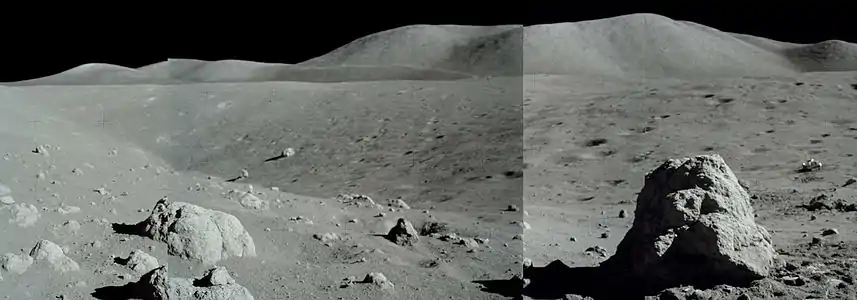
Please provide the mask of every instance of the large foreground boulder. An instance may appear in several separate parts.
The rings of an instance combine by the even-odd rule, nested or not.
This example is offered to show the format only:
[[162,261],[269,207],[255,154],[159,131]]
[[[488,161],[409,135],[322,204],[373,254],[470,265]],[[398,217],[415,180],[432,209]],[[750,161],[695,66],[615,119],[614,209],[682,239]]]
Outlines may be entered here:
[[627,275],[646,287],[658,289],[686,284],[702,287],[719,284],[742,285],[768,275],[773,266],[776,256],[768,231],[754,222],[754,212],[749,200],[749,196],[729,167],[719,155],[703,155],[690,158],[669,160],[646,176],[645,185],[638,196],[634,224],[620,243],[614,256],[603,263],[602,267]]
[[255,246],[252,238],[235,216],[222,212],[208,209],[188,203],[178,202],[171,202],[164,199],[158,201],[149,217],[135,226],[142,235],[147,236],[167,244],[169,254],[188,259],[200,261],[205,264],[213,264],[228,257],[251,257],[256,256]]

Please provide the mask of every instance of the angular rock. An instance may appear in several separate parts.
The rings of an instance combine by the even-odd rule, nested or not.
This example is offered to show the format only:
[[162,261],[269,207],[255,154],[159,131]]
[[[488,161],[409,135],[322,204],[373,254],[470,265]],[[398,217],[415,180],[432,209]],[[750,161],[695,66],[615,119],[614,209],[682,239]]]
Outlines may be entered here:
[[755,223],[749,195],[739,184],[737,179],[729,167],[719,155],[702,155],[697,157],[669,160],[646,176],[645,184],[638,196],[633,225],[619,245],[615,254],[604,263],[603,267],[636,277],[647,287],[673,287],[685,284],[700,286],[723,284],[744,284],[767,276],[773,267],[776,256],[768,231]]
[[373,284],[379,288],[383,290],[394,289],[394,284],[389,281],[383,273],[377,272],[373,272],[368,274],[367,274],[363,281],[365,283],[369,283]]
[[134,271],[140,273],[146,273],[159,267],[160,266],[156,258],[143,251],[138,249],[139,250],[134,250],[130,253],[125,265],[130,268]]
[[386,237],[389,240],[399,245],[404,246],[412,246],[419,241],[419,233],[415,229],[411,223],[403,218],[399,218],[396,225],[390,230]]
[[62,273],[80,270],[79,265],[75,261],[68,257],[66,255],[60,246],[48,240],[40,240],[30,252],[30,257],[32,257],[34,261],[46,261],[51,264],[55,270]]
[[205,264],[212,264],[228,257],[252,257],[256,256],[255,246],[252,238],[237,218],[229,214],[182,202],[170,202],[166,199],[161,199],[157,203],[148,218],[133,226],[143,235],[167,244],[169,254],[188,259],[199,261]]

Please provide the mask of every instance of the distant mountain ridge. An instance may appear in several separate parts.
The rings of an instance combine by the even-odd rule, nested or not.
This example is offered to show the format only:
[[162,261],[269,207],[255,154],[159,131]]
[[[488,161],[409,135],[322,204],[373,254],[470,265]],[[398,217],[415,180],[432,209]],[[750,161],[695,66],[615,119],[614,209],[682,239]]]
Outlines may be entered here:
[[691,22],[673,20],[659,15],[642,13],[581,22],[537,25],[525,27],[517,25],[486,26],[438,25],[410,25],[381,32],[358,39],[321,56],[296,64],[276,64],[234,60],[206,61],[190,59],[173,59],[135,69],[105,64],[88,64],[51,76],[6,84],[13,85],[171,84],[206,82],[244,82],[277,81],[330,82],[396,80],[454,80],[485,76],[520,76],[524,74],[543,74],[644,77],[774,76],[793,75],[803,72],[857,71],[857,45],[842,41],[826,41],[815,44],[795,44],[735,33],[729,33]]

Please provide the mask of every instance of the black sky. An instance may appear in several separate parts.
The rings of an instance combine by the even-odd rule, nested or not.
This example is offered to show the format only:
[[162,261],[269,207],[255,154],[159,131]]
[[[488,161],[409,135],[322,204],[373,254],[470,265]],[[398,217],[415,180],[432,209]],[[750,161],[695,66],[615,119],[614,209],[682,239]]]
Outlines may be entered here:
[[328,1],[315,8],[303,8],[292,11],[281,6],[259,7],[221,7],[214,12],[166,9],[156,12],[136,12],[114,13],[97,12],[68,14],[64,17],[3,21],[6,29],[0,59],[0,81],[15,81],[51,75],[85,63],[96,62],[138,67],[172,58],[189,58],[206,60],[237,59],[270,62],[295,63],[321,55],[360,37],[380,31],[410,24],[463,24],[467,25],[536,24],[581,21],[641,12],[660,14],[675,19],[692,21],[726,31],[750,34],[791,42],[812,43],[830,39],[836,39],[857,42],[857,26],[848,20],[854,18],[845,7],[827,6],[823,8],[802,7],[767,9],[745,7],[738,9],[716,6],[704,7],[653,5],[633,7],[622,2],[614,3],[604,2],[603,7],[558,5],[535,1],[524,1],[521,6],[499,7],[495,1],[491,9],[475,5],[424,4],[405,2],[399,7],[343,7]]

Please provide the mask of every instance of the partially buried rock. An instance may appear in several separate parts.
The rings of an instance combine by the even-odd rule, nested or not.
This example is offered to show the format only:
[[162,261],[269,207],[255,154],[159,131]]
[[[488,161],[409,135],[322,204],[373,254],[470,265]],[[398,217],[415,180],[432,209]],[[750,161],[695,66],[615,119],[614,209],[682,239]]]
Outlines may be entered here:
[[389,240],[399,245],[404,246],[412,246],[419,241],[419,233],[415,229],[411,223],[403,218],[399,218],[396,224],[389,232],[386,237]]
[[14,214],[13,218],[9,220],[9,223],[14,224],[20,227],[28,227],[32,226],[40,219],[41,215],[38,209],[32,204],[19,203],[12,206],[12,210]]
[[32,265],[33,261],[32,257],[28,255],[18,255],[10,253],[7,253],[0,257],[0,267],[5,271],[11,273],[20,275],[26,272],[28,268]]
[[[167,266],[161,266],[143,275],[139,281],[128,285],[128,289],[124,290],[123,299],[169,300],[255,300],[248,290],[235,282],[224,267],[217,267],[209,270],[199,279],[187,279],[168,276]],[[113,297],[121,296],[114,292]]]
[[394,285],[387,279],[385,275],[379,272],[373,272],[366,275],[363,282],[365,283],[369,283],[373,284],[382,290],[386,290],[393,289]]
[[229,214],[182,202],[170,202],[164,198],[157,202],[149,218],[133,226],[138,233],[167,244],[169,254],[193,260],[200,261],[205,264],[212,264],[228,257],[252,257],[256,256],[255,246],[252,238],[237,218]]
[[245,192],[233,190],[228,193],[229,197],[233,199],[237,198],[241,206],[248,209],[259,210],[269,210],[270,206],[269,202],[261,199],[252,193],[250,192]]
[[634,223],[617,248],[616,254],[607,260],[602,267],[635,277],[648,288],[672,287],[684,284],[699,286],[722,284],[744,284],[769,275],[777,255],[771,243],[771,237],[767,230],[754,222],[754,214],[747,192],[738,184],[738,180],[729,167],[719,155],[702,155],[697,157],[670,160],[646,176],[645,184],[638,196]]

